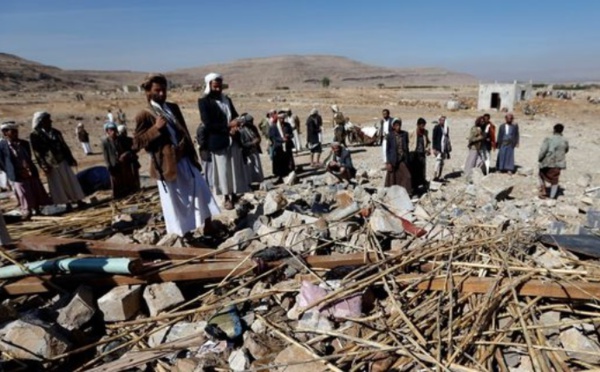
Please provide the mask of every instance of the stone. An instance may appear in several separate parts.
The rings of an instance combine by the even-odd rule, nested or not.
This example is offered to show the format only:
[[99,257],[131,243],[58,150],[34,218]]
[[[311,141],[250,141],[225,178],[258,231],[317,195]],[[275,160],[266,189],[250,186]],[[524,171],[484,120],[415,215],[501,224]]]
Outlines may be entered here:
[[347,190],[341,190],[336,193],[335,197],[336,203],[338,208],[345,208],[352,204],[353,201],[354,203],[354,197],[352,192]]
[[149,310],[150,316],[155,316],[164,311],[174,307],[184,302],[185,300],[181,292],[175,283],[170,282],[151,284],[146,287],[143,292],[143,297]]
[[388,187],[385,194],[384,203],[395,212],[399,214],[408,211],[414,211],[414,206],[408,193],[402,186],[394,185],[389,187]]
[[355,214],[360,211],[360,207],[356,201],[344,208],[337,208],[331,212],[327,215],[326,220],[330,222],[336,222],[342,220]]
[[[590,364],[600,364],[600,344],[596,341],[582,334],[581,332],[574,328],[570,328],[560,333],[559,338],[562,345],[566,350],[573,350],[571,351],[566,351],[567,355],[572,358],[577,359]],[[576,351],[583,351],[587,353],[580,353]]]
[[288,202],[281,192],[277,190],[269,191],[266,196],[264,201],[263,210],[265,215],[269,216],[285,208]]
[[394,217],[390,214],[380,209],[376,209],[371,216],[369,220],[369,224],[372,230],[376,233],[400,235],[404,235],[404,230],[400,220]]
[[39,361],[57,356],[64,353],[70,349],[71,344],[66,338],[56,331],[48,324],[38,321],[35,324],[21,320],[16,320],[5,325],[0,330],[0,350],[9,354],[18,359]]
[[577,180],[577,185],[581,187],[586,188],[590,186],[592,181],[592,177],[590,174],[586,173],[581,175],[580,175]]
[[567,217],[577,217],[579,214],[579,209],[577,206],[569,204],[561,204],[556,206],[555,212],[557,215]]
[[90,320],[96,312],[97,309],[93,293],[90,287],[86,286],[79,286],[75,292],[67,305],[59,309],[58,312],[57,323],[67,330],[71,331],[79,328]]
[[299,346],[291,345],[280,352],[273,361],[273,365],[284,366],[279,370],[287,372],[324,372],[328,370],[328,367],[320,361],[314,361],[314,357]]
[[416,205],[414,210],[413,213],[418,219],[427,220],[429,220],[431,217],[429,213],[421,206],[420,205]]
[[594,210],[590,209],[587,213],[586,218],[586,226],[593,229],[597,229],[600,228],[600,210]]
[[127,320],[134,316],[139,311],[141,304],[141,297],[142,289],[140,285],[136,285],[132,286],[123,286],[115,287],[99,299],[98,300],[98,307],[103,314],[105,322],[114,322]]
[[546,327],[542,329],[542,331],[546,337],[551,337],[555,335],[558,335],[559,331],[559,325],[557,325],[560,321],[561,313],[556,311],[546,311],[541,314],[539,318],[540,324],[547,326],[554,325],[551,327]]
[[360,225],[356,222],[351,221],[347,222],[340,222],[334,225],[330,228],[331,238],[335,240],[345,240],[349,239],[351,235],[360,229]]
[[435,181],[430,181],[429,186],[429,191],[439,191],[443,185],[443,183]]
[[270,355],[272,351],[266,343],[256,334],[252,332],[246,332],[243,337],[244,339],[244,347],[247,349],[249,354],[255,359],[261,359],[266,357]]
[[125,235],[122,233],[116,233],[108,239],[106,240],[107,242],[123,244],[131,244],[135,243],[134,239],[131,236]]
[[534,258],[534,261],[543,267],[547,269],[551,269],[564,268],[566,263],[566,262],[561,256],[560,252],[552,249],[548,249],[548,250],[538,257]]
[[332,323],[327,318],[317,311],[309,311],[304,313],[298,322],[298,328],[304,330],[311,330],[330,331],[334,328]]
[[285,236],[284,232],[274,228],[265,225],[261,225],[256,231],[257,235],[260,236],[260,241],[268,246],[279,246],[283,243],[283,239]]
[[246,228],[236,232],[232,237],[231,237],[221,244],[219,245],[218,249],[225,248],[230,248],[234,250],[238,250],[243,251],[249,246],[252,241],[252,239],[256,237],[256,232],[251,228]]
[[16,319],[17,318],[19,314],[8,300],[1,304],[0,305],[0,323],[3,323],[7,321]]
[[390,250],[396,253],[400,252],[404,247],[404,246],[406,243],[406,241],[402,239],[392,239],[390,243]]
[[265,324],[262,320],[258,319],[256,319],[251,325],[250,327],[253,332],[257,334],[261,334],[266,332],[267,328]]
[[268,192],[274,188],[273,182],[266,180],[262,182],[261,182],[259,186],[260,191],[264,191]]
[[249,365],[250,361],[245,352],[242,348],[232,351],[228,359],[229,367],[233,371],[243,371],[247,369]]
[[506,175],[499,173],[491,173],[481,179],[480,184],[483,190],[489,193],[491,197],[497,201],[501,201],[507,199],[510,195],[515,186],[515,180],[511,177],[506,177]]
[[519,360],[519,366],[516,368],[509,368],[509,372],[530,372],[535,370],[531,361],[530,357],[527,355],[522,355]]
[[292,171],[284,180],[284,184],[287,186],[292,186],[297,183],[297,180],[298,178],[295,171]]
[[202,360],[198,358],[180,358],[176,360],[172,370],[172,372],[194,372],[203,370],[199,366]]
[[184,247],[184,245],[182,239],[178,235],[174,234],[167,234],[161,238],[156,244],[156,245],[160,246],[175,247]]

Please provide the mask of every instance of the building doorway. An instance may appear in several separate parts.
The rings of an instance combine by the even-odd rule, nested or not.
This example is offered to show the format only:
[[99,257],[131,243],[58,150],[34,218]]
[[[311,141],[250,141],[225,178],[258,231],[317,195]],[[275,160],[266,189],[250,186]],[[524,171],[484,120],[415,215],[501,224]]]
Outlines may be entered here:
[[501,101],[500,94],[498,93],[492,93],[491,96],[490,108],[500,110],[501,106]]

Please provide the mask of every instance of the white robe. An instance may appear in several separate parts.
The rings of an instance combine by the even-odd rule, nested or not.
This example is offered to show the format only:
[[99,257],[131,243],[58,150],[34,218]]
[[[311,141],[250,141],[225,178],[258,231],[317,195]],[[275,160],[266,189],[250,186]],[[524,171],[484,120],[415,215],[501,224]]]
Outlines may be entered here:
[[158,186],[161,204],[165,221],[167,233],[182,236],[191,231],[203,226],[206,219],[221,212],[203,176],[197,168],[193,166],[189,159],[186,157],[177,162],[177,178],[173,181],[158,181]]
[[63,160],[57,167],[53,168],[47,176],[49,191],[53,201],[56,204],[62,204],[73,203],[82,200],[85,196],[78,180],[66,160]]
[[382,129],[381,127],[382,138],[381,142],[382,146],[382,157],[385,163],[387,154],[386,155],[387,143],[387,135],[389,134],[390,126],[391,128],[393,118],[390,117],[390,118],[386,120],[382,119]]

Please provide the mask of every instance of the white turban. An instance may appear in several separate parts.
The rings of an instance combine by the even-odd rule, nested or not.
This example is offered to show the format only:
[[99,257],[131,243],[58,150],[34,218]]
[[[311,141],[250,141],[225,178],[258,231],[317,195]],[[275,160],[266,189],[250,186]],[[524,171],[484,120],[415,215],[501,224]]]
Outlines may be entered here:
[[205,81],[205,88],[204,92],[205,94],[209,94],[210,92],[210,82],[217,79],[221,78],[222,80],[222,74],[212,72],[207,75],[206,75],[204,79]]
[[314,108],[310,111],[310,115],[313,115],[318,114],[318,109],[316,108]]
[[44,111],[39,111],[34,113],[32,121],[32,129],[34,129],[35,130],[40,124],[45,117],[49,117],[50,115],[48,112]]
[[119,134],[127,133],[126,132],[127,129],[125,125],[121,124],[117,126],[117,130]]
[[0,130],[7,130],[11,129],[18,130],[18,124],[17,124],[13,121],[6,121],[8,122],[3,122],[0,126]]

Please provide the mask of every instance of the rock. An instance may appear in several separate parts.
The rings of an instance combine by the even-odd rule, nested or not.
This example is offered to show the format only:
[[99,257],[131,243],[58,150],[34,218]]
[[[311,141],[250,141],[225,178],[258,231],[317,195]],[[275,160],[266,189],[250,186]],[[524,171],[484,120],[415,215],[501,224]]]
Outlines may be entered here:
[[266,343],[256,334],[252,332],[246,332],[244,335],[244,346],[248,351],[251,356],[255,359],[261,359],[266,357],[270,355],[272,351]]
[[342,220],[355,214],[360,211],[360,207],[355,201],[345,208],[337,208],[331,212],[327,215],[326,220],[330,222],[336,222]]
[[351,236],[354,233],[360,229],[360,225],[356,222],[341,222],[334,225],[330,230],[331,234],[331,238],[335,240],[348,240]]
[[345,208],[352,204],[354,201],[354,197],[352,192],[347,190],[341,190],[336,193],[335,197],[336,203],[338,208]]
[[229,367],[232,371],[243,371],[247,369],[250,363],[248,358],[244,350],[242,348],[232,351],[228,359]]
[[[566,350],[574,350],[572,351],[566,351],[567,355],[572,358],[577,359],[590,364],[600,364],[600,346],[597,341],[583,335],[581,332],[574,328],[569,329],[561,332],[559,338],[562,345]],[[579,353],[576,351],[583,351],[587,353]]]
[[373,356],[368,358],[372,361],[368,372],[385,372],[389,371],[394,363],[398,358],[392,354],[394,353],[376,352]]
[[267,329],[266,326],[262,320],[258,319],[256,319],[252,324],[250,327],[253,332],[257,334],[261,334],[266,332]]
[[561,204],[556,206],[555,213],[558,215],[566,217],[577,217],[579,214],[579,209],[577,206],[569,204]]
[[330,331],[334,329],[333,324],[328,320],[326,316],[321,315],[318,311],[309,311],[304,313],[298,322],[298,328],[305,330],[311,330]]
[[509,371],[512,372],[530,372],[535,370],[531,361],[530,357],[526,355],[522,355],[520,358],[518,368],[510,368]]
[[145,229],[138,230],[134,232],[133,236],[134,240],[140,244],[143,244],[154,245],[159,241],[161,237],[157,230],[151,229],[148,231],[145,227]]
[[292,171],[284,180],[284,184],[287,186],[291,186],[297,183],[297,176],[295,171]]
[[546,311],[539,316],[539,321],[542,325],[547,326],[554,325],[551,327],[546,327],[542,329],[543,332],[546,337],[550,337],[556,335],[558,335],[559,331],[559,325],[557,325],[560,321],[561,313],[556,311]]
[[369,224],[372,230],[376,233],[400,235],[404,235],[404,230],[400,221],[396,218],[390,214],[380,209],[376,209],[371,216],[369,220]]
[[44,359],[51,358],[64,353],[70,349],[71,345],[68,340],[49,325],[45,323],[36,321],[36,324],[20,320],[16,320],[5,325],[0,331],[0,350],[8,353],[18,359],[39,361]]
[[291,345],[281,351],[273,361],[273,365],[285,366],[280,368],[281,371],[290,372],[324,372],[328,370],[328,367],[320,361],[314,361],[314,357],[303,349],[295,345]]
[[414,211],[414,206],[409,195],[406,190],[402,187],[397,185],[392,186],[387,188],[385,194],[384,203],[392,209],[395,213],[401,214],[407,211]]
[[114,288],[99,299],[98,300],[98,306],[100,310],[104,315],[104,321],[109,322],[124,321],[129,319],[135,315],[139,311],[141,303],[141,294],[142,290],[140,285],[136,285],[132,286],[120,286]]
[[240,250],[240,251],[244,250],[249,246],[252,241],[252,239],[256,237],[256,232],[251,228],[246,228],[237,232],[230,238],[226,240],[226,241],[219,245],[219,249],[228,247],[234,250]]
[[406,241],[401,239],[392,239],[390,243],[390,251],[397,253],[401,251],[406,243]]
[[500,173],[491,173],[481,179],[480,184],[483,190],[489,193],[491,197],[497,201],[501,201],[507,199],[515,186],[516,181],[512,178]]
[[161,238],[156,244],[156,245],[160,246],[175,247],[184,247],[184,245],[182,239],[178,235],[174,234],[167,234]]
[[587,213],[586,218],[586,226],[593,229],[597,229],[600,228],[600,210],[594,210],[590,209]]
[[185,300],[181,292],[175,283],[171,282],[151,284],[144,289],[143,296],[149,310],[150,316],[155,316],[161,312],[174,307],[184,302]]
[[86,286],[79,286],[73,295],[69,303],[65,306],[58,310],[57,324],[70,331],[78,329],[92,318],[96,311],[96,306],[93,293],[90,287]]
[[429,191],[439,191],[441,188],[443,184],[443,183],[435,181],[430,181],[429,186]]
[[429,220],[431,217],[429,213],[421,206],[420,205],[416,205],[414,210],[413,213],[417,218],[424,220]]
[[577,185],[581,187],[586,188],[590,186],[592,181],[592,177],[590,174],[586,173],[581,175],[580,175],[577,180]]
[[535,263],[536,262],[545,268],[548,269],[564,268],[566,263],[566,262],[561,256],[560,252],[549,248],[546,252],[538,257],[534,258]]
[[201,367],[199,370],[198,368],[201,362],[200,358],[181,358],[176,360],[171,372],[192,372],[201,371]]
[[268,216],[273,214],[285,208],[288,202],[281,192],[277,190],[269,191],[265,197],[263,209],[264,210],[264,214]]
[[123,244],[131,244],[135,243],[134,239],[130,236],[125,235],[122,233],[116,233],[108,239],[105,241],[109,242]]
[[268,192],[274,188],[273,182],[266,180],[262,182],[261,182],[259,186],[260,191],[264,191]]

